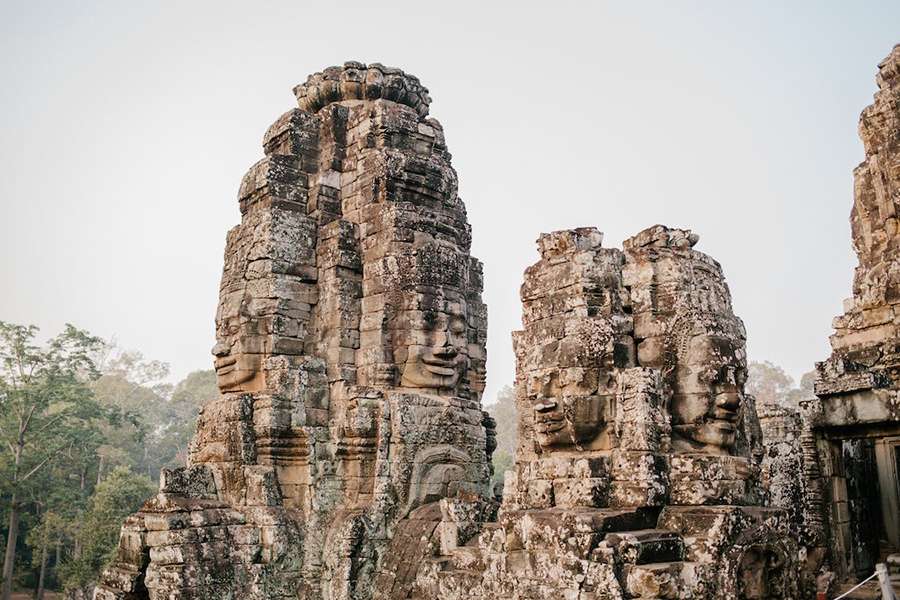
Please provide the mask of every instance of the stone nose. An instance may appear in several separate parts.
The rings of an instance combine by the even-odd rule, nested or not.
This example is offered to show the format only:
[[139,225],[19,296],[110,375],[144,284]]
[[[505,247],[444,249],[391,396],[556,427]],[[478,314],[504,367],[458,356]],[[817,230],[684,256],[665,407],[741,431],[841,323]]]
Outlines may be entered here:
[[740,406],[740,395],[734,392],[728,392],[724,393],[721,393],[716,396],[716,407],[733,412],[736,412]]
[[447,331],[435,332],[434,343],[434,347],[439,349],[442,354],[450,351],[456,352],[451,343],[451,337]]
[[230,346],[224,342],[218,341],[213,347],[211,351],[214,356],[219,357],[224,356],[228,354],[230,350]]

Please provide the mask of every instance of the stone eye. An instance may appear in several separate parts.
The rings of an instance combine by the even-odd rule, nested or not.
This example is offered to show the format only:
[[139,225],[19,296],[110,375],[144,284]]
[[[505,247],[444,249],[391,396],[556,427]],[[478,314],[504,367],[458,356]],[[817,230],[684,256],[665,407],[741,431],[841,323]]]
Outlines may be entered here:
[[466,329],[466,324],[463,319],[459,318],[455,318],[451,320],[449,329],[453,333],[460,334],[465,333]]

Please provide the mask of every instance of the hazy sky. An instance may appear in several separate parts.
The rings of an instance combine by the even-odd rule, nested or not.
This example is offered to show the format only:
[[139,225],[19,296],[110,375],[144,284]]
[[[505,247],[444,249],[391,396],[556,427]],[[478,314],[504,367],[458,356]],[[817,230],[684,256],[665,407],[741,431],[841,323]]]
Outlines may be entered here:
[[855,259],[850,246],[848,216],[852,199],[852,168],[864,158],[856,131],[859,112],[872,98],[876,65],[900,39],[900,1],[868,2],[388,2],[11,2],[0,2],[0,154],[2,158],[0,240],[0,320],[38,324],[48,336],[68,321],[172,364],[175,376],[209,367],[225,231],[239,221],[236,194],[241,175],[262,155],[261,138],[271,121],[296,104],[290,89],[312,72],[349,59],[397,66],[420,77],[434,98],[430,114],[443,122],[473,229],[473,253],[484,261],[490,325],[487,402],[514,376],[510,331],[520,326],[518,291],[524,267],[538,259],[534,241],[541,231],[597,225],[610,246],[654,223],[691,228],[701,236],[697,247],[722,262],[738,313],[747,324],[750,358],[773,360],[797,377],[827,355],[830,324],[849,291]]

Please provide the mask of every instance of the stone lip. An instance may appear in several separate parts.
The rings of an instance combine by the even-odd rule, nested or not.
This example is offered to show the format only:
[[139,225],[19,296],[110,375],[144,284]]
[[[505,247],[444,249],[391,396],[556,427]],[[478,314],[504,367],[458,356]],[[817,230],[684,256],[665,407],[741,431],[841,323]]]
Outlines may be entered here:
[[418,78],[399,69],[385,66],[378,63],[366,64],[349,60],[341,66],[332,66],[309,76],[305,83],[295,86],[293,90],[301,109],[313,113],[332,103],[350,100],[372,100],[383,99],[412,107],[422,119],[427,116],[431,99],[426,88],[421,84]]

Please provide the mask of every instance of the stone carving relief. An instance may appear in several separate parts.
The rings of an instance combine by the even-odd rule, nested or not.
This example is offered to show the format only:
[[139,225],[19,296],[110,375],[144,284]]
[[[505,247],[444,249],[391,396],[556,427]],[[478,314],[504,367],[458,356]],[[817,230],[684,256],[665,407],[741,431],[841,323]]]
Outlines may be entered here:
[[743,393],[747,372],[745,348],[746,335],[742,322],[732,313],[730,296],[719,263],[692,248],[700,237],[689,231],[655,226],[625,241],[625,252],[628,257],[625,277],[632,290],[639,361],[641,365],[661,369],[671,394],[668,406],[672,421],[673,451],[689,453],[733,454],[745,401]]
[[785,597],[783,588],[784,578],[785,557],[772,547],[763,545],[755,545],[745,550],[740,560],[738,568],[738,598],[742,600],[773,600]]
[[604,248],[597,228],[582,228],[541,235],[539,261],[527,269],[521,290],[523,330],[514,333],[519,444],[499,507],[489,488],[496,423],[480,406],[485,383],[486,308],[481,299],[483,266],[470,255],[471,232],[440,123],[427,116],[430,99],[418,79],[399,70],[354,62],[319,72],[294,89],[299,107],[282,115],[263,136],[264,157],[245,174],[238,196],[242,223],[228,233],[213,352],[221,396],[201,413],[187,468],[165,472],[159,494],[125,523],[117,560],[103,576],[97,600],[225,598],[292,600],[494,599],[502,597],[758,599],[794,597],[795,551],[783,510],[763,507],[758,482],[760,428],[753,399],[746,395],[746,332],[735,314],[720,264],[694,248],[700,238],[690,231],[657,225],[628,238],[621,248]]
[[527,269],[521,290],[523,330],[514,333],[519,443],[514,469],[507,474],[497,523],[480,521],[471,516],[485,512],[483,500],[441,499],[441,516],[414,511],[400,523],[389,552],[398,556],[378,578],[377,600],[405,597],[451,600],[521,597],[721,599],[796,598],[796,549],[788,530],[787,511],[764,507],[757,486],[759,426],[753,399],[743,393],[746,376],[745,332],[734,312],[720,266],[713,259],[693,249],[699,238],[689,231],[654,226],[625,241],[623,250],[602,248],[602,234],[590,227],[544,234],[538,241],[540,260]]
[[745,403],[743,390],[747,375],[747,369],[744,351],[734,337],[714,332],[698,332],[694,329],[687,333],[682,340],[677,340],[677,361],[674,367],[673,392],[670,404],[674,450],[684,452],[729,453],[735,445],[742,410]]
[[[486,309],[481,299],[482,265],[470,255],[471,234],[440,124],[427,116],[430,97],[415,77],[384,66],[350,63],[315,74],[294,90],[300,107],[283,114],[263,136],[264,157],[243,178],[238,196],[242,220],[227,236],[213,356],[221,398],[204,408],[192,446],[190,471],[211,485],[199,499],[192,485],[168,486],[132,520],[127,539],[138,541],[139,558],[123,549],[101,588],[98,598],[124,598],[142,584],[153,600],[171,597],[305,598],[309,600],[371,597],[371,583],[395,522],[419,506],[458,494],[488,498],[495,425],[480,407],[485,368]],[[186,524],[154,543],[152,522],[202,523],[210,510],[227,510],[242,526],[226,530],[231,564],[188,558],[188,546],[178,545],[203,533]],[[162,562],[158,544],[179,548],[185,561]],[[155,576],[180,565],[186,568],[176,577]],[[167,475],[167,481],[184,481],[180,471]]]

